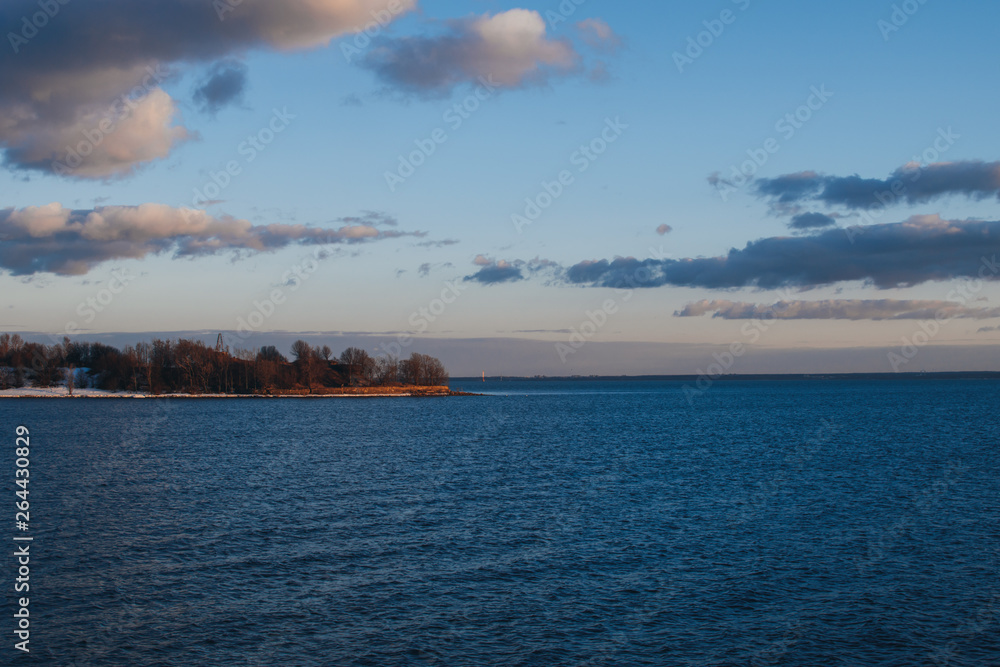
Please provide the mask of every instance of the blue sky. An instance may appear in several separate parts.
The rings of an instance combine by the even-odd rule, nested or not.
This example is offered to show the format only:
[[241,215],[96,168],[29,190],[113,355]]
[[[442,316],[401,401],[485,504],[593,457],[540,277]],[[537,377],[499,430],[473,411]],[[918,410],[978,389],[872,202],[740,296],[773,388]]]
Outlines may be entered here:
[[[7,167],[0,175],[0,256],[4,302],[0,330],[19,332],[98,334],[236,330],[255,311],[266,315],[244,345],[265,344],[275,332],[346,332],[373,350],[409,331],[424,338],[540,340],[552,352],[517,372],[683,372],[686,344],[727,348],[737,342],[767,350],[842,349],[848,361],[853,348],[883,348],[887,360],[939,317],[925,347],[992,346],[1000,323],[996,272],[956,293],[998,249],[997,203],[1000,181],[995,85],[997,8],[987,4],[906,3],[680,2],[638,7],[610,2],[413,2],[367,44],[353,33],[391,5],[385,0],[333,0],[289,3],[291,17],[275,17],[250,0],[219,17],[189,1],[157,2],[159,20],[85,0],[61,7],[31,39],[17,40],[39,3],[17,0],[1,11],[7,37],[0,60],[0,118],[16,119],[0,136]],[[140,79],[127,70],[154,64],[167,72],[141,95],[144,125],[127,116],[94,153],[107,153],[69,174],[56,173],[51,160]],[[876,217],[858,217],[864,206],[836,194],[852,176],[913,184]],[[537,219],[518,228],[511,220],[564,172],[573,178]],[[618,363],[598,344],[663,344],[663,359]],[[689,259],[723,257],[760,239],[779,240],[756,248],[769,255],[688,270]],[[229,163],[238,171],[203,210],[185,213]],[[420,144],[435,148],[403,182],[386,180]],[[767,157],[746,184],[730,188],[731,173],[754,155]],[[516,346],[490,345],[482,364],[507,365]],[[56,202],[65,226],[53,233],[37,208]],[[966,368],[970,357],[936,354],[932,369]],[[821,227],[790,229],[793,215],[822,212]],[[603,134],[615,140],[591,160],[578,151]],[[747,323],[776,318],[760,337],[747,334]],[[589,261],[634,258],[597,272]],[[815,277],[791,260],[814,255]],[[813,190],[801,197],[787,188],[804,178]],[[452,372],[475,373],[474,362],[454,362]],[[247,138],[272,139],[251,152]],[[458,126],[455,104],[468,109]]]

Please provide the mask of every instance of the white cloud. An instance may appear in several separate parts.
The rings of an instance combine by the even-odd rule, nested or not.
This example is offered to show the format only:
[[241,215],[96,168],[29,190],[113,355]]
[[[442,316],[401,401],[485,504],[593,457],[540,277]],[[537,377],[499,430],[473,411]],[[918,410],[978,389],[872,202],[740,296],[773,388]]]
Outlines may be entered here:
[[426,94],[443,94],[462,84],[476,84],[481,77],[509,88],[535,83],[542,83],[554,74],[566,74],[579,69],[579,55],[568,40],[550,38],[547,34],[545,21],[537,11],[523,9],[513,9],[505,12],[452,22],[450,31],[436,37],[415,37],[386,41],[369,53],[364,64],[387,82],[408,91]]
[[[98,180],[128,175],[141,166],[168,156],[175,146],[193,135],[181,123],[177,103],[160,87],[174,74],[169,67],[222,61],[256,47],[289,50],[316,47],[379,20],[387,22],[416,7],[416,0],[247,0],[228,3],[199,0],[109,0],[95,7],[93,3],[72,2],[60,6],[59,20],[50,22],[15,52],[0,50],[0,146],[10,167]],[[39,9],[35,0],[8,0],[0,5],[0,25],[15,26]]]

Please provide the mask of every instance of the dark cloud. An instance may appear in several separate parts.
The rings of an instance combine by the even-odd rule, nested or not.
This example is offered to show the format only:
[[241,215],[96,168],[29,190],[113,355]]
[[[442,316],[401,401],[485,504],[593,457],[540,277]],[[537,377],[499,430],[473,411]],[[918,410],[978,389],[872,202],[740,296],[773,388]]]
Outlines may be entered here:
[[564,277],[569,283],[608,287],[635,286],[639,287],[678,286],[718,289],[748,287],[773,288],[784,286],[808,288],[848,281],[863,281],[881,288],[903,287],[931,281],[963,277],[997,278],[995,256],[1000,250],[1000,221],[948,221],[936,216],[916,216],[904,222],[846,229],[833,229],[807,236],[764,238],[720,257],[657,260],[628,258],[581,262],[564,270]]
[[337,218],[336,221],[347,225],[366,225],[374,227],[384,226],[393,227],[398,226],[398,221],[395,217],[385,213],[376,211],[363,211],[361,216],[348,216]]
[[790,228],[798,230],[804,230],[828,227],[836,225],[836,220],[831,216],[825,214],[812,212],[814,213],[803,213],[793,216],[789,224]]
[[547,270],[557,270],[559,265],[549,260],[538,258],[529,261],[517,260],[509,261],[492,259],[478,254],[473,263],[481,268],[474,274],[465,277],[465,281],[477,282],[489,285],[524,280],[527,274],[535,274]]
[[810,170],[756,181],[754,188],[758,195],[780,204],[790,204],[811,201],[854,209],[905,202],[912,204],[925,202],[948,195],[962,195],[976,200],[1000,195],[1000,162],[961,161],[922,165],[910,163],[897,169],[886,179],[862,178],[856,175],[843,177],[824,175]]
[[446,239],[439,241],[425,241],[414,244],[418,247],[433,247],[438,248],[450,246],[459,244],[461,241],[454,239]]
[[656,229],[657,234],[661,235],[665,235],[674,230],[670,225],[664,224],[660,224]]
[[244,64],[237,62],[227,62],[214,65],[206,78],[196,90],[194,96],[194,100],[203,111],[214,114],[227,105],[238,103],[242,101],[247,83],[247,69]]
[[684,309],[673,313],[678,317],[696,317],[712,313],[714,318],[733,320],[752,319],[776,319],[791,320],[812,319],[835,320],[944,320],[956,318],[988,319],[1000,317],[1000,308],[976,308],[961,305],[951,301],[933,300],[898,300],[888,299],[866,300],[835,299],[818,301],[780,301],[771,305],[737,302],[725,300],[705,300],[689,304]]
[[350,244],[406,236],[420,236],[424,234],[381,230],[356,218],[341,219],[359,221],[332,228],[287,224],[254,225],[247,221],[227,216],[213,216],[201,210],[180,209],[158,204],[101,207],[87,210],[69,210],[55,203],[47,206],[0,210],[0,268],[16,275],[27,275],[46,272],[65,275],[82,275],[104,261],[119,259],[139,259],[151,254],[170,252],[179,257],[209,255],[232,251],[242,254],[277,250],[294,244],[301,245]]
[[[824,177],[816,172],[809,171],[797,172],[799,173],[788,174],[769,179],[761,179],[755,182],[755,190],[760,195],[773,198],[778,201],[788,203],[804,200],[816,194],[821,189]],[[714,173],[708,179],[710,184],[715,185],[729,183]]]
[[[178,104],[160,87],[183,67],[226,60],[252,49],[295,50],[323,45],[338,36],[350,33],[372,22],[373,12],[384,11],[392,3],[406,12],[415,8],[415,0],[246,0],[231,3],[200,0],[116,0],[58,3],[58,12],[39,29],[31,25],[29,18],[39,12],[38,0],[8,0],[0,4],[0,20],[8,43],[0,52],[0,140],[7,166],[81,178],[103,179],[128,175],[141,165],[167,157],[176,145],[194,136],[181,123]],[[225,90],[213,90],[214,94],[225,96]]]
[[471,281],[489,285],[523,280],[524,276],[521,268],[507,262],[501,260],[489,264],[481,268],[475,273],[465,278],[466,281]]
[[524,9],[513,9],[505,12],[449,22],[446,33],[432,37],[409,37],[392,40],[385,39],[367,52],[362,64],[395,88],[421,95],[446,95],[456,87],[466,84],[478,85],[487,80],[493,86],[511,88],[534,83],[542,83],[554,74],[566,74],[579,69],[579,55],[568,40],[549,38],[546,33],[546,22],[538,12]]
[[421,277],[426,277],[430,275],[432,271],[433,271],[445,268],[454,268],[453,264],[449,262],[434,264],[428,262],[421,264],[418,268],[418,275]]

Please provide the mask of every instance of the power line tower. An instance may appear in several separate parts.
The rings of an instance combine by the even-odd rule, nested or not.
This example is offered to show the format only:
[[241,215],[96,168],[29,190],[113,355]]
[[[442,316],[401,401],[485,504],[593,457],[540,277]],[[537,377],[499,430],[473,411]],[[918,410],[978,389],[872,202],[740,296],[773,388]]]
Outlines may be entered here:
[[222,333],[219,333],[217,339],[215,350],[220,353],[226,352],[226,347],[224,341]]

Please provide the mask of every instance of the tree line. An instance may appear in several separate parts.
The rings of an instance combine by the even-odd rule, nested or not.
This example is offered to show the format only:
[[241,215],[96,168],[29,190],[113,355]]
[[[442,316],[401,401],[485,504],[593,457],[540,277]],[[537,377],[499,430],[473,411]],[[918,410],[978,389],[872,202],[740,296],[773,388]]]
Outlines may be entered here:
[[132,391],[156,394],[181,393],[263,394],[288,391],[312,391],[317,388],[414,385],[423,386],[447,385],[449,376],[439,359],[414,352],[407,360],[387,355],[372,356],[362,349],[351,346],[335,357],[329,346],[313,346],[299,339],[291,346],[291,361],[272,345],[253,350],[237,349],[232,351],[225,345],[210,346],[200,341],[184,339],[142,342],[119,349],[102,343],[76,342],[66,338],[52,345],[24,341],[18,334],[1,334],[0,339],[0,389],[65,385],[72,391],[76,387],[89,387],[111,391]]

